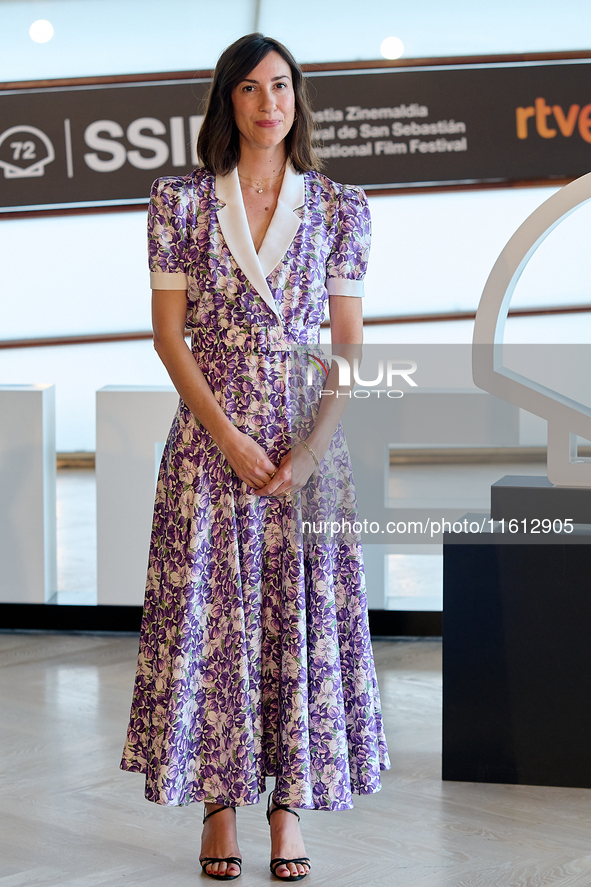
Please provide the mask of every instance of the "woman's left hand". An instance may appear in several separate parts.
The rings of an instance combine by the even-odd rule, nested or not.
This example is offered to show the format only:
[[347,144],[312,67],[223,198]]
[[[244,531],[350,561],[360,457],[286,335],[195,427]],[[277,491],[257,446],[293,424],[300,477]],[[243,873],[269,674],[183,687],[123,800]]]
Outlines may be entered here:
[[316,464],[310,452],[303,446],[297,444],[288,451],[280,462],[275,474],[266,485],[255,490],[255,494],[259,496],[273,496],[282,497],[301,490],[316,469]]

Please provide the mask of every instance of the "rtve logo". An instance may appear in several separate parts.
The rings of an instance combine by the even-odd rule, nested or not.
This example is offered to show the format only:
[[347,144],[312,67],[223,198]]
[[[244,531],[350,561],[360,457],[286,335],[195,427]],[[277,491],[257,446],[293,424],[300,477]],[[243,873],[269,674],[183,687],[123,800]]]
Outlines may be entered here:
[[550,139],[555,138],[559,130],[563,137],[571,137],[577,125],[579,135],[587,142],[591,144],[591,104],[587,104],[581,108],[580,104],[572,104],[566,113],[560,105],[549,106],[544,97],[538,97],[532,106],[516,107],[516,122],[517,138],[522,139],[527,139],[530,133],[529,120],[535,117],[535,130],[541,138]]

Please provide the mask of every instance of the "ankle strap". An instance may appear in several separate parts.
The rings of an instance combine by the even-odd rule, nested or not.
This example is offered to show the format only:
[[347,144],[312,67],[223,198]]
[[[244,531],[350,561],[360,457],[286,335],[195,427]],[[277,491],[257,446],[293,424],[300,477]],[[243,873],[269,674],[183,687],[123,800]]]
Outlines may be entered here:
[[216,814],[224,810],[228,809],[232,809],[236,813],[235,807],[222,806],[208,813],[204,810],[203,824],[210,818]]
[[[282,810],[286,812],[290,813],[295,816],[300,822],[300,817],[298,813],[286,805],[281,804],[276,801],[273,792],[269,797],[267,809],[267,819],[270,823],[270,818],[272,814],[278,810]],[[274,807],[270,807],[273,803]]]

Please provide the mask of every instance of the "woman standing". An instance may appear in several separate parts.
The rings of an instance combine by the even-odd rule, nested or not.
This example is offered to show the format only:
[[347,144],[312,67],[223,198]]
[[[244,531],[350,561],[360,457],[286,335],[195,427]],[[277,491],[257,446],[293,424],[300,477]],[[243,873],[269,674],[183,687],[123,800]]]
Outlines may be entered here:
[[[311,145],[312,121],[301,71],[286,47],[257,33],[239,39],[222,54],[216,69],[197,149],[203,165],[188,176],[157,179],[153,187],[149,223],[154,343],[181,398],[164,452],[158,482],[136,684],[122,769],[146,773],[146,798],[170,806],[205,801],[201,864],[206,875],[229,880],[241,873],[234,808],[258,802],[268,775],[276,778],[268,806],[273,874],[283,880],[300,880],[310,868],[293,807],[339,810],[352,808],[352,792],[371,793],[380,789],[379,770],[389,767],[368,630],[361,546],[351,534],[303,533],[302,515],[354,521],[356,512],[349,458],[339,418],[346,398],[320,397],[320,388],[337,390],[332,368],[327,382],[318,343],[320,325],[329,302],[333,348],[346,355],[362,338],[361,303],[371,224],[363,191],[336,184],[317,172]],[[184,343],[185,326],[192,329],[191,349]]]

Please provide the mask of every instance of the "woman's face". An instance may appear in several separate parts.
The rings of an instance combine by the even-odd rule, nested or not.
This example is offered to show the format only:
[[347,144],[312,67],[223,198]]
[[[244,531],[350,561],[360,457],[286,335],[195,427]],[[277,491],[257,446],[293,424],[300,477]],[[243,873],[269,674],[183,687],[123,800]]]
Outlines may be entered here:
[[235,121],[241,136],[241,143],[246,143],[257,148],[271,148],[281,144],[292,127],[295,110],[295,100],[290,67],[277,52],[271,51],[232,92],[232,98]]

